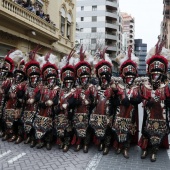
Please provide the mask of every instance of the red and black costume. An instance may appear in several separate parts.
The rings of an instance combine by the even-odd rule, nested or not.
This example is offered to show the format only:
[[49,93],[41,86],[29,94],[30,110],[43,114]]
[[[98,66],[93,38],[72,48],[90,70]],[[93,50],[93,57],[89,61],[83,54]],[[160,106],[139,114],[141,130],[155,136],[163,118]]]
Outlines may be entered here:
[[7,99],[7,95],[12,83],[13,77],[12,79],[13,72],[15,65],[13,59],[9,57],[9,54],[14,51],[10,51],[7,55],[4,60],[4,63],[2,64],[2,68],[0,68],[0,80],[1,78],[0,83],[0,137],[2,137],[6,134],[4,134],[5,130],[4,111],[4,106]]
[[78,102],[75,108],[73,119],[73,126],[75,130],[75,134],[72,143],[76,143],[76,147],[75,151],[79,151],[83,144],[83,149],[84,153],[87,153],[88,151],[88,146],[90,142],[90,139],[92,134],[91,130],[89,126],[89,120],[92,109],[93,108],[97,92],[97,90],[95,86],[89,83],[91,76],[91,66],[88,62],[84,61],[84,56],[83,49],[81,46],[80,53],[80,62],[75,65],[76,75],[76,76],[78,79],[78,85],[76,88],[76,94],[78,94],[77,99],[78,97]]
[[69,148],[71,142],[73,131],[72,122],[74,109],[76,102],[77,94],[76,96],[75,79],[75,71],[74,66],[70,65],[69,64],[69,60],[74,53],[73,49],[68,56],[66,66],[63,67],[61,71],[61,75],[62,87],[60,91],[59,107],[56,109],[55,122],[55,127],[57,134],[57,144],[58,144],[60,149],[63,149],[63,152],[67,152]]
[[25,65],[24,60],[22,60],[19,64],[19,65],[14,72],[14,80],[10,88],[8,93],[8,97],[6,102],[4,110],[5,114],[5,117],[4,117],[6,125],[6,135],[4,136],[2,140],[7,140],[7,138],[9,142],[11,142],[15,141],[16,144],[20,143],[23,139],[24,132],[23,131],[23,127],[21,121],[21,117],[23,109],[24,100],[24,96],[26,89],[26,80],[25,69],[24,71]]
[[136,85],[135,85],[134,81],[137,76],[137,63],[133,61],[132,62],[131,55],[132,50],[130,46],[129,48],[128,55],[128,59],[121,64],[120,69],[120,73],[123,80],[122,84],[118,83],[116,86],[118,91],[116,96],[115,96],[114,100],[118,100],[120,101],[119,105],[117,105],[116,111],[114,115],[113,127],[112,128],[115,133],[115,139],[114,145],[116,149],[117,154],[119,154],[123,148],[123,154],[125,158],[129,158],[128,150],[130,146],[131,141],[132,142],[137,144],[138,142],[138,104],[142,102],[142,98],[140,92],[140,87]]
[[34,121],[35,135],[35,136],[38,141],[37,149],[38,148],[39,149],[43,147],[46,143],[46,147],[48,151],[49,149],[50,151],[52,142],[53,136],[53,128],[54,110],[54,106],[55,108],[58,104],[59,92],[60,89],[58,85],[57,84],[58,69],[56,65],[49,62],[48,60],[50,60],[50,53],[46,55],[46,57],[47,63],[43,65],[42,70],[42,74],[44,83],[40,91],[41,95],[37,113]]
[[40,65],[39,64],[35,59],[36,51],[39,49],[34,49],[36,50],[31,51],[29,55],[30,61],[26,63],[25,67],[25,71],[28,79],[29,84],[28,82],[27,88],[25,94],[25,103],[24,110],[23,114],[22,119],[24,125],[25,139],[24,143],[27,144],[31,142],[30,147],[34,147],[36,143],[35,136],[35,130],[33,126],[33,122],[38,108],[38,103],[40,99],[40,91],[42,86],[39,81],[39,80],[41,73]]
[[[113,115],[111,111],[111,100],[114,96],[114,90],[111,85],[110,82],[111,82],[112,64],[109,62],[105,60],[105,50],[104,50],[100,53],[100,57],[103,59],[95,66],[96,72],[96,74],[99,80],[99,85],[97,89],[96,103],[96,107],[94,108],[90,117],[90,124],[91,126],[94,130],[95,135],[94,140],[95,144],[99,144],[99,148],[100,152],[102,149],[104,155],[108,153],[112,135],[112,132],[111,127]],[[104,146],[104,151],[103,149]]]
[[141,157],[142,159],[146,158],[146,157],[148,153],[148,148],[151,147],[151,160],[152,162],[156,161],[156,154],[160,146],[162,145],[166,148],[169,148],[168,139],[169,128],[168,121],[169,117],[170,97],[170,91],[168,85],[164,83],[163,79],[164,80],[167,73],[168,63],[167,58],[162,55],[161,54],[163,44],[164,43],[159,40],[157,44],[156,43],[155,53],[149,58],[148,56],[147,63],[147,72],[149,76],[149,82],[148,84],[144,84],[142,88],[142,93],[144,100],[143,102],[144,106],[144,113],[142,129],[142,136],[139,142],[139,146],[141,147],[143,151]]

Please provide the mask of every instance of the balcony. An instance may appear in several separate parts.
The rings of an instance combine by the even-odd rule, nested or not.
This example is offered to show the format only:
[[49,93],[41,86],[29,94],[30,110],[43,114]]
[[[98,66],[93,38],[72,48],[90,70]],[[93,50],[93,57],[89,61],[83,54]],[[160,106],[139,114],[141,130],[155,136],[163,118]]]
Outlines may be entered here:
[[[58,31],[54,24],[48,22],[42,19],[38,16],[24,8],[15,3],[10,0],[0,0],[0,18],[1,22],[0,29],[1,30],[8,33],[12,33],[11,32],[17,36],[25,39],[30,40],[30,37],[32,36],[34,40],[39,39],[39,41],[46,43],[52,43],[58,40]],[[36,36],[31,35],[31,30],[32,32],[33,30],[36,34]]]
[[117,1],[113,0],[106,0],[106,6],[108,6],[114,9],[117,9],[118,7],[118,5]]
[[108,32],[105,36],[106,39],[117,40],[117,36],[109,34]]
[[109,28],[116,30],[118,30],[118,26],[117,23],[106,23],[106,26],[104,27]]
[[117,20],[118,20],[118,14],[115,12],[111,10],[106,10],[106,13],[105,13],[107,17],[113,18]]

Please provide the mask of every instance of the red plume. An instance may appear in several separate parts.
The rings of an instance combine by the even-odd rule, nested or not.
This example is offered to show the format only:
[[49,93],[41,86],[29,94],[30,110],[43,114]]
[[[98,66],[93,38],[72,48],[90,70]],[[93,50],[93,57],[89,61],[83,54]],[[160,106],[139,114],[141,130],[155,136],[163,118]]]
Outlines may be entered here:
[[46,54],[45,58],[45,62],[46,60],[48,63],[50,55],[52,53],[52,49]]
[[37,44],[36,48],[31,51],[29,56],[30,60],[34,60],[36,54],[38,50],[40,50],[42,47],[38,45]]
[[67,63],[68,66],[70,58],[74,55],[75,51],[74,48],[75,50],[75,46],[71,51],[69,55],[68,54]]
[[131,60],[132,49],[131,45],[129,45],[128,50],[128,59]]
[[100,58],[104,60],[105,60],[105,54],[108,47],[107,47],[103,49],[104,50],[100,52]]
[[80,61],[84,61],[85,51],[83,53],[83,45],[81,45],[80,52]]
[[155,44],[156,48],[155,55],[160,55],[160,54],[162,50],[163,45],[164,47],[165,41],[161,40],[160,36],[158,36],[158,41],[156,45]]

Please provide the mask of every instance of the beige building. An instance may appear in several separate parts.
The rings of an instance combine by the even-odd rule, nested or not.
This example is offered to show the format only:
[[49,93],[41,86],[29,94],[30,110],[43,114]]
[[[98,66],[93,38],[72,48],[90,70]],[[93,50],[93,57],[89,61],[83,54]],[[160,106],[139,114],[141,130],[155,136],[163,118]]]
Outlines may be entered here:
[[32,0],[33,4],[38,4],[37,7],[42,8],[43,14],[49,14],[50,18],[50,23],[35,14],[35,12],[30,11],[17,3],[13,2],[16,0],[0,0],[0,56],[3,57],[5,56],[8,50],[16,48],[24,52],[27,52],[33,49],[39,44],[43,47],[41,49],[38,53],[41,55],[44,55],[52,49],[53,53],[58,56],[61,57],[69,53],[74,46],[75,38],[76,24],[75,20],[76,10],[76,0]]
[[161,33],[163,37],[165,40],[166,44],[166,48],[170,49],[170,0],[163,0],[164,7],[163,10],[163,19]]
[[130,15],[126,13],[122,12],[121,14],[122,18],[123,34],[123,47],[124,51],[127,51],[128,46],[131,45],[134,49],[134,45],[135,29],[135,22],[134,18]]

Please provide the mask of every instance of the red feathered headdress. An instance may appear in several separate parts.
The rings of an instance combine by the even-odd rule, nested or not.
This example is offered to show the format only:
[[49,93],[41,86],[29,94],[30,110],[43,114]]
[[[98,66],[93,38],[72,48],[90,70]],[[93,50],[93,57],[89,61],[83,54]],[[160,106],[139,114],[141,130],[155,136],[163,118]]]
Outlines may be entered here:
[[75,52],[74,48],[73,48],[67,58],[67,61],[66,66],[64,66],[61,70],[61,79],[63,82],[67,80],[68,81],[74,81],[75,79],[75,68],[71,65],[69,65],[69,61],[72,56],[73,56]]
[[150,57],[152,58],[148,58],[148,60],[146,62],[148,66],[147,69],[147,73],[150,74],[154,72],[159,72],[163,74],[166,74],[168,66],[168,61],[165,57],[160,54],[162,50],[162,48],[164,45],[164,41],[159,38],[161,37],[158,37],[158,41],[156,45],[154,46],[156,47],[155,50],[155,54]]
[[123,77],[127,75],[132,75],[137,76],[137,63],[135,63],[132,59],[131,61],[132,53],[132,48],[130,45],[128,48],[128,59],[121,64],[120,69],[120,73],[121,77]]
[[43,79],[46,80],[47,78],[52,76],[57,77],[58,75],[58,69],[56,65],[49,62],[49,58],[51,53],[51,51],[45,56],[45,61],[46,59],[47,63],[43,65],[42,70]]
[[83,46],[81,46],[80,51],[80,61],[75,65],[76,75],[78,78],[82,76],[88,76],[89,77],[91,73],[91,67],[89,63],[85,61],[84,62],[85,54],[85,50],[83,53]]
[[111,75],[112,71],[112,64],[109,62],[105,60],[105,53],[107,49],[106,47],[104,50],[100,52],[100,57],[102,60],[98,62],[100,63],[96,64],[95,69],[96,69],[96,73],[97,77],[101,77],[101,74],[110,73]]

